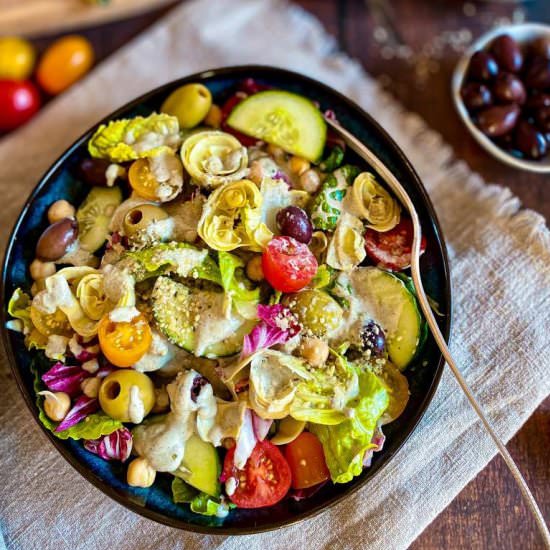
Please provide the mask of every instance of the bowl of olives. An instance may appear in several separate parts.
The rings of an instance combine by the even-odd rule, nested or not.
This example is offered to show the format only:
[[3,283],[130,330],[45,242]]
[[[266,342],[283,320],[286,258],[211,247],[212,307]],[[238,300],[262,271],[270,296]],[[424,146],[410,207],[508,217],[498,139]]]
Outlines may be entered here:
[[541,173],[550,173],[550,25],[529,23],[500,27],[489,32],[474,42],[458,63],[452,81],[453,100],[461,118],[477,142],[496,158],[516,168]]

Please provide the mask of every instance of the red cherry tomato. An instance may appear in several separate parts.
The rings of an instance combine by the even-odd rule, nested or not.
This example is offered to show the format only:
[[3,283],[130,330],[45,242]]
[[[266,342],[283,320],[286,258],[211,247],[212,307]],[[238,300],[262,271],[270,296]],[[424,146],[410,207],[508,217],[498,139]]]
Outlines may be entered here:
[[249,95],[244,92],[238,92],[227,100],[224,104],[221,109],[222,116],[221,129],[226,132],[231,134],[237,138],[241,143],[243,145],[247,147],[255,145],[258,140],[257,139],[246,135],[234,129],[227,125],[226,121],[233,109]]
[[291,479],[291,472],[288,464],[279,449],[269,441],[265,440],[257,443],[244,468],[240,470],[234,464],[235,446],[228,451],[225,458],[222,478],[228,479],[232,477],[236,479],[237,486],[233,494],[229,495],[230,500],[240,508],[257,508],[274,505],[286,495],[290,487]]
[[[413,228],[412,221],[408,218],[402,218],[398,225],[391,230],[386,232],[378,232],[368,228],[365,233],[365,247],[368,257],[380,267],[390,270],[399,271],[409,267],[411,262],[411,254],[413,234]],[[420,248],[421,255],[426,250],[426,238],[422,236]]]
[[276,290],[287,293],[297,291],[305,287],[312,279],[316,273],[318,265],[317,260],[307,245],[287,236],[277,236],[270,241],[262,255],[262,267],[266,280]]
[[27,121],[38,111],[41,102],[39,93],[36,87],[30,81],[20,81],[0,80],[0,131],[9,131],[21,125]]
[[284,454],[289,465],[292,475],[292,489],[305,489],[316,485],[330,478],[330,473],[326,464],[322,445],[317,437],[313,433],[307,432],[302,432],[299,436],[285,447]]

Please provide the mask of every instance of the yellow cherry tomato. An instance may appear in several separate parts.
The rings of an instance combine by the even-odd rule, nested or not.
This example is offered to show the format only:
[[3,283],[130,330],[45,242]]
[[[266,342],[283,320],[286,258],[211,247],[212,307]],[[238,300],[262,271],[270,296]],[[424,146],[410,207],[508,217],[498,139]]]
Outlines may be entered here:
[[98,337],[101,350],[107,359],[114,365],[120,367],[129,367],[135,364],[146,353],[150,346],[152,339],[151,330],[147,321],[142,314],[138,315],[128,322],[112,322],[108,312],[101,320],[98,327]]
[[130,414],[132,387],[137,387],[139,391],[139,397],[143,406],[143,416],[147,416],[153,407],[155,400],[154,386],[150,378],[146,375],[131,369],[114,371],[105,378],[100,387],[98,397],[100,405],[103,411],[112,418],[124,422],[130,422],[134,420]]
[[136,193],[142,197],[149,200],[158,201],[157,193],[158,183],[151,170],[147,158],[142,158],[133,162],[128,172],[128,179],[131,186]]
[[35,51],[32,45],[28,41],[21,38],[20,37],[0,37],[0,80],[25,80],[30,76],[35,62]]
[[31,305],[30,312],[31,321],[38,332],[45,336],[56,335],[71,336],[73,332],[70,325],[67,317],[61,310],[57,309],[54,313],[50,314],[44,313],[35,307]]
[[207,115],[212,105],[212,97],[210,91],[204,85],[195,83],[182,86],[170,94],[161,107],[161,111],[177,117],[181,128],[192,128],[198,125]]
[[65,90],[77,81],[89,71],[94,61],[94,52],[91,43],[84,37],[77,35],[69,35],[59,39],[49,46],[42,56],[38,65],[36,77],[39,84],[48,94],[55,95]]

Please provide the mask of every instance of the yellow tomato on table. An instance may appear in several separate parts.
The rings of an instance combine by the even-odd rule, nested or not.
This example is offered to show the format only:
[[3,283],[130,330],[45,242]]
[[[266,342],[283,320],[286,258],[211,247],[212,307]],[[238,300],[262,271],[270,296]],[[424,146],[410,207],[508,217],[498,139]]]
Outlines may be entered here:
[[0,80],[26,80],[30,75],[34,66],[35,58],[35,52],[33,47],[28,41],[21,38],[20,37],[0,37]]
[[59,39],[48,47],[39,62],[36,76],[39,84],[48,94],[55,95],[65,90],[77,81],[89,71],[94,61],[94,52],[91,43],[84,37],[77,35],[69,35]]

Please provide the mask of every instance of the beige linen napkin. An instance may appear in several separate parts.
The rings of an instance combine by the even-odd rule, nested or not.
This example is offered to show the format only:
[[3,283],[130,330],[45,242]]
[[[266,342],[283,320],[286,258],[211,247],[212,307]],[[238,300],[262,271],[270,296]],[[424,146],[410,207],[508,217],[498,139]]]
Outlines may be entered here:
[[[520,209],[519,201],[506,189],[486,183],[453,158],[450,148],[416,116],[404,111],[378,88],[357,63],[334,51],[334,43],[313,17],[280,0],[198,0],[178,6],[154,27],[102,64],[88,77],[42,111],[33,122],[0,143],[0,195],[3,205],[2,246],[22,203],[45,169],[77,136],[116,107],[151,88],[196,70],[243,63],[262,63],[287,67],[320,79],[357,101],[392,134],[418,170],[438,212],[449,246],[455,302],[452,351],[502,437],[509,440],[550,391],[550,368],[548,356],[550,313],[550,236],[542,218],[533,212]],[[0,526],[9,548],[46,550],[218,548],[228,549],[405,548],[492,458],[496,452],[448,371],[419,428],[392,461],[362,491],[314,519],[264,535],[239,538],[194,535],[159,525],[125,510],[79,476],[46,441],[22,403],[3,356],[0,377],[3,397],[0,401]]]

